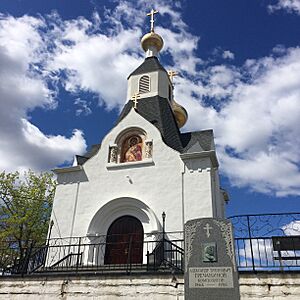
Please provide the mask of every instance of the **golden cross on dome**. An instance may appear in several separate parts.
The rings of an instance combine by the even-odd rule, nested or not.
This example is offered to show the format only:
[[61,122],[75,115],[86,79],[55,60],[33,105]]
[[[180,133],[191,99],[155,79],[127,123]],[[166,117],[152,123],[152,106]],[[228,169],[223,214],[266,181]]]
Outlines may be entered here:
[[133,106],[136,110],[137,109],[138,99],[140,98],[140,94],[139,93],[135,93],[131,98],[131,101],[133,102]]
[[169,73],[168,74],[171,82],[173,83],[173,78],[178,75],[178,72],[171,70],[167,72]]
[[147,16],[151,16],[150,22],[151,26],[151,32],[154,32],[154,14],[158,13],[158,11],[156,10],[151,9],[150,13],[147,13]]

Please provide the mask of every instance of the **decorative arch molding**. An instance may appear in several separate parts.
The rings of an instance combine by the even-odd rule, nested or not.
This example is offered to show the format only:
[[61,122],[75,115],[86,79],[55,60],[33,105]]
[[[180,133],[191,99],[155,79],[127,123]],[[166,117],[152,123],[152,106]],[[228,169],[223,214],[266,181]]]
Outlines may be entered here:
[[136,134],[140,134],[141,135],[146,136],[146,132],[142,128],[136,127],[130,127],[123,130],[117,135],[117,136],[115,140],[115,144],[122,144],[126,138],[127,138],[134,133]]
[[161,226],[155,214],[146,204],[139,200],[134,198],[126,197],[122,197],[110,201],[99,209],[96,213],[92,219],[88,228],[87,236],[99,236],[106,235],[109,227],[113,221],[122,216],[128,215],[136,218],[140,220],[142,224],[145,233],[155,233],[161,231]]

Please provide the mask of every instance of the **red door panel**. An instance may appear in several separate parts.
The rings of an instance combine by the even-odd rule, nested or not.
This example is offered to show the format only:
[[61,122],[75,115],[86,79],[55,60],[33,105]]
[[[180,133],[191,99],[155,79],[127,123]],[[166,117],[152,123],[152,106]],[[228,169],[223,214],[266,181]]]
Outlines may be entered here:
[[125,264],[129,263],[133,264],[142,263],[143,255],[143,228],[141,222],[137,218],[130,216],[124,216],[115,220],[111,225],[108,230],[106,241],[106,245],[105,258],[104,260],[105,264]]

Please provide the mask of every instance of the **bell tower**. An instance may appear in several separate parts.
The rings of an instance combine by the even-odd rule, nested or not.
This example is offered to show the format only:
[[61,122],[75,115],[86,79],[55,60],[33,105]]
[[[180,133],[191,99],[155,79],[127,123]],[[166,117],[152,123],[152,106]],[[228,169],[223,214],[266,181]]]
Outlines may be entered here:
[[164,67],[160,63],[158,58],[159,54],[163,47],[164,42],[162,37],[154,31],[154,15],[159,12],[153,9],[147,15],[151,17],[150,20],[151,27],[150,28],[150,32],[144,35],[141,40],[141,46],[145,53],[145,61],[135,70],[128,76],[128,82],[127,101],[132,100],[137,94],[139,99],[145,99],[158,96],[167,100],[174,115],[177,125],[179,128],[183,127],[187,120],[188,115],[185,109],[174,100],[173,91],[174,87],[173,83],[173,79],[178,73],[174,71],[166,71]]

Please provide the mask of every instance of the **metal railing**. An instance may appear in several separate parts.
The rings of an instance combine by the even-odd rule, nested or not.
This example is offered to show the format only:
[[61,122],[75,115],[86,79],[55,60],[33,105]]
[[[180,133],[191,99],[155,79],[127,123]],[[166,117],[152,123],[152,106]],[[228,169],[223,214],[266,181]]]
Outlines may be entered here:
[[272,270],[287,271],[296,271],[300,270],[300,213],[283,213],[279,214],[268,214],[246,215],[229,217],[233,225],[235,242],[236,258],[239,271],[268,271]]
[[[123,241],[114,242],[106,236],[96,236],[49,239],[45,245],[37,246],[31,243],[21,251],[21,256],[16,242],[0,243],[0,275],[23,275],[41,273],[91,273],[96,274],[113,272],[118,273],[147,272],[184,272],[184,247],[183,232],[163,233],[145,234],[143,238],[139,240],[128,238]],[[229,218],[233,224],[237,266],[239,271],[268,271],[272,270],[283,271],[300,271],[300,213],[284,214],[252,215],[234,216]],[[108,248],[113,249],[115,253],[114,257],[119,256],[118,261],[107,258]]]
[[[146,234],[142,240],[135,240],[128,237],[123,241],[113,242],[106,236],[96,236],[72,238],[66,238],[50,239],[46,246],[38,247],[28,247],[23,257],[18,258],[16,248],[4,249],[0,249],[0,275],[28,275],[34,273],[83,273],[91,273],[96,274],[114,272],[121,273],[144,272],[183,272],[183,235],[181,231],[174,233],[168,233]],[[108,249],[114,252],[112,262],[107,255]]]

